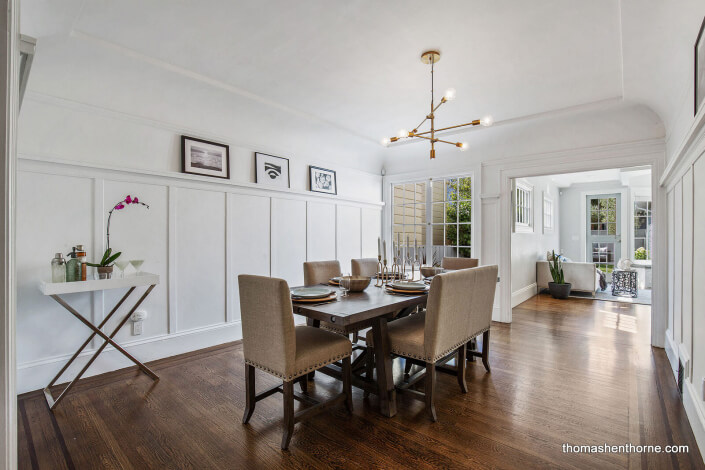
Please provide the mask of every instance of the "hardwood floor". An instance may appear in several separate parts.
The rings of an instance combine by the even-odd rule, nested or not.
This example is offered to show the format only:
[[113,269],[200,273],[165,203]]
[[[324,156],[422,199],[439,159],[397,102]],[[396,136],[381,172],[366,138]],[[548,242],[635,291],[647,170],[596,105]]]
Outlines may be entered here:
[[[437,373],[437,423],[430,423],[422,403],[399,393],[397,417],[389,419],[378,414],[376,395],[364,400],[362,391],[354,389],[354,415],[349,417],[342,406],[296,426],[289,451],[280,451],[282,402],[278,393],[258,403],[248,426],[240,423],[245,405],[244,367],[240,343],[227,345],[150,363],[150,367],[162,377],[157,384],[131,369],[82,380],[53,415],[39,392],[22,395],[18,401],[20,469],[157,468],[469,468],[704,468],[663,350],[649,347],[650,306],[575,299],[560,302],[541,294],[515,308],[513,324],[492,324],[490,356],[491,374],[487,374],[480,360],[469,364],[467,375],[468,394],[460,394],[456,377]],[[688,453],[668,454],[562,453],[563,445],[688,444]],[[327,398],[339,392],[341,384],[318,373],[308,392],[316,398]],[[276,384],[274,377],[257,371],[257,391]],[[404,363],[397,359],[394,369],[400,381]]]

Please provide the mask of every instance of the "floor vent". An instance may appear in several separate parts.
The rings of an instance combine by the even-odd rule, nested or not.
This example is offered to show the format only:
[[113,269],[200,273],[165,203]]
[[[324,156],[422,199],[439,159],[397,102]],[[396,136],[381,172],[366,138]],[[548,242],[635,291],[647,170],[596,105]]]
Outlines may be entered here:
[[683,395],[684,373],[685,369],[681,360],[680,359],[678,363],[677,384],[681,397]]

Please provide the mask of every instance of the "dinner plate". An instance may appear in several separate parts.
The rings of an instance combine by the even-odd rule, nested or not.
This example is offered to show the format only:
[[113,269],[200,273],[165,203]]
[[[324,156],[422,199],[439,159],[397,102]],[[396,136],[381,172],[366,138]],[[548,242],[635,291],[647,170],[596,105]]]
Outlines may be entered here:
[[317,299],[329,296],[334,291],[329,288],[325,287],[301,287],[303,288],[292,289],[292,298],[311,299]]
[[428,289],[414,291],[408,290],[403,290],[395,289],[387,285],[386,290],[389,292],[396,293],[394,294],[409,295],[422,295],[427,293]]
[[335,301],[337,298],[337,294],[334,292],[329,295],[322,298],[292,298],[292,302],[297,303],[321,303]]
[[403,290],[422,290],[426,288],[426,284],[420,281],[406,282],[402,282],[396,281],[390,284],[394,289]]

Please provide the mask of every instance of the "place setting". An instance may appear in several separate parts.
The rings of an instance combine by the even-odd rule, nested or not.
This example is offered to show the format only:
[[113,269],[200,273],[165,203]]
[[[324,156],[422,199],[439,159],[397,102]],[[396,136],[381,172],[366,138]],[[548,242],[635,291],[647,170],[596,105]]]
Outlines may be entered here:
[[392,281],[385,285],[385,292],[396,295],[408,295],[410,296],[426,294],[430,288],[427,284],[422,281]]
[[291,290],[291,294],[292,302],[299,303],[322,303],[336,301],[337,299],[337,294],[334,290],[327,287],[299,287]]

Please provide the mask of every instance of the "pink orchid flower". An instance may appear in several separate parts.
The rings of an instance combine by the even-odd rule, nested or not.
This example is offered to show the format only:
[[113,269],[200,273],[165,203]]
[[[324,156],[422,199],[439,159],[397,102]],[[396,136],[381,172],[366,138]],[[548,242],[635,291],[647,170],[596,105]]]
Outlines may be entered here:
[[133,202],[131,196],[129,195],[127,195],[124,201],[125,203],[130,204]]

